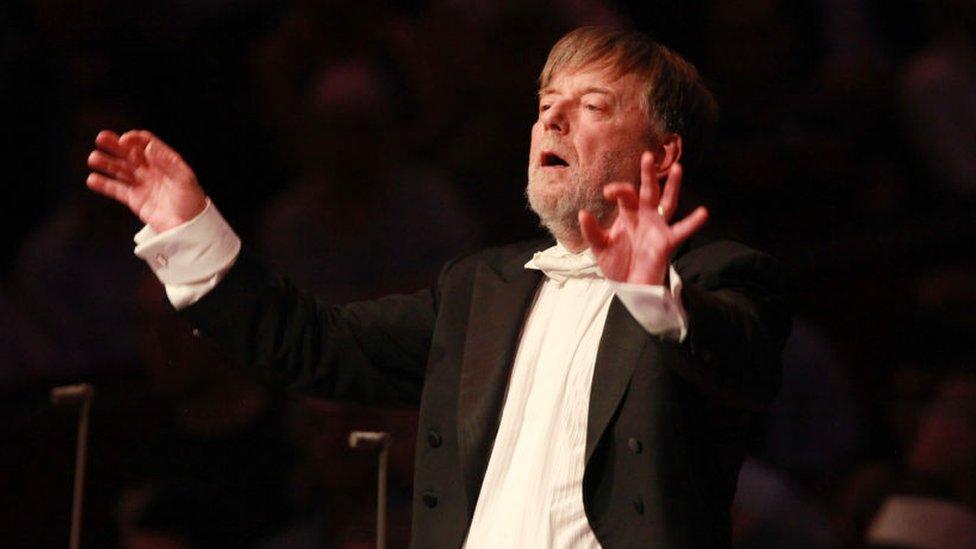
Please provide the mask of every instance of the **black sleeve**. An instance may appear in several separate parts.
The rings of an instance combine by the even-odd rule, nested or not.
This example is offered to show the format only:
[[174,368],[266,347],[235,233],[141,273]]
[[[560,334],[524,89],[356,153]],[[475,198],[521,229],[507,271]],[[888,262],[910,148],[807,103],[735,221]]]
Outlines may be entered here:
[[736,406],[758,409],[766,407],[778,392],[782,372],[781,354],[791,328],[791,314],[787,296],[787,287],[782,267],[774,258],[733,242],[724,241],[712,243],[688,252],[675,263],[682,276],[683,286],[681,298],[688,315],[688,335],[684,343],[673,352],[691,353],[691,360],[669,361],[680,369],[679,374],[704,392]]
[[225,278],[202,299],[181,311],[182,315],[204,335],[263,378],[277,384],[333,399],[354,401],[372,405],[416,405],[420,399],[426,361],[435,318],[433,293],[429,290],[333,307],[293,287],[287,280],[274,276],[245,248]]

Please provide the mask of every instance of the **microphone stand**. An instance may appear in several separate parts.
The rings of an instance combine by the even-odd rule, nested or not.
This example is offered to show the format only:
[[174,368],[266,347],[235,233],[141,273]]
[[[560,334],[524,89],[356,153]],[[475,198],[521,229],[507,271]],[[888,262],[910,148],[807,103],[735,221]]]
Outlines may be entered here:
[[58,406],[77,403],[81,404],[76,452],[71,521],[70,549],[79,549],[80,543],[82,507],[84,490],[84,480],[90,409],[94,389],[92,385],[87,383],[57,387],[51,390],[51,400],[53,405]]

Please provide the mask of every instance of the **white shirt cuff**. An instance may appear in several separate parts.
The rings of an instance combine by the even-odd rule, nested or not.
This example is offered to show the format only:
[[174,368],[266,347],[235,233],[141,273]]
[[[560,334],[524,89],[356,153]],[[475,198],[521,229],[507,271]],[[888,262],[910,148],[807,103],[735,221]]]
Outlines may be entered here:
[[159,280],[164,284],[167,296],[174,308],[182,309],[199,300],[217,285],[234,263],[241,249],[240,239],[208,198],[204,210],[190,221],[159,234],[147,225],[134,236],[136,246],[133,253],[147,262]]
[[648,333],[679,342],[683,342],[687,334],[687,315],[682,305],[681,298],[682,281],[674,267],[670,265],[669,270],[670,287],[609,281],[611,287],[630,313]]

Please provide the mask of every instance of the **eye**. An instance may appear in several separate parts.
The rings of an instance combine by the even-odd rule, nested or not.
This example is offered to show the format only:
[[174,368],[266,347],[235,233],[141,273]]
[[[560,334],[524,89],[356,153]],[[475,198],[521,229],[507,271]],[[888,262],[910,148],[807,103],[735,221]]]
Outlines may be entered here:
[[541,103],[539,107],[540,112],[544,112],[550,109],[551,105],[547,103]]
[[594,112],[598,112],[602,110],[602,106],[596,104],[590,103],[588,104],[584,104],[584,106],[585,110]]

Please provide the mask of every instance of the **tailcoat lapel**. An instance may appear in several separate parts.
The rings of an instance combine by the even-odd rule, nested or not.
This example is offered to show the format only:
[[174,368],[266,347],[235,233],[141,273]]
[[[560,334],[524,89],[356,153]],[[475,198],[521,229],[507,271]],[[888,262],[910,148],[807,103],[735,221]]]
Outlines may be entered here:
[[458,443],[469,507],[469,516],[474,510],[493,443],[496,435],[521,329],[541,278],[539,271],[525,269],[524,265],[535,250],[530,250],[513,258],[497,271],[483,262],[477,268],[460,377],[458,416]]
[[614,296],[610,305],[595,363],[588,412],[585,463],[589,462],[594,450],[623,396],[629,383],[639,358],[650,338],[642,326],[637,322],[618,298]]

